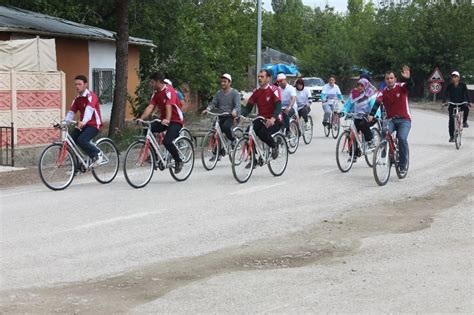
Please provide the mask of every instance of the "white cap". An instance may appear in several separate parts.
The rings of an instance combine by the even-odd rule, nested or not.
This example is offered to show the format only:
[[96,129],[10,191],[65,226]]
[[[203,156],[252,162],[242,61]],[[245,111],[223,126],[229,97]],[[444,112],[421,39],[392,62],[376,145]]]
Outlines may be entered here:
[[281,73],[277,75],[277,81],[285,80],[286,79],[286,75],[282,73]]
[[173,86],[172,82],[168,79],[164,79],[164,83],[169,84],[167,85]]
[[221,78],[223,78],[227,79],[231,82],[232,82],[232,78],[230,74],[226,73],[225,72],[222,76],[221,74]]
[[453,71],[451,74],[451,76],[457,75],[455,76],[460,76],[459,72],[458,71]]

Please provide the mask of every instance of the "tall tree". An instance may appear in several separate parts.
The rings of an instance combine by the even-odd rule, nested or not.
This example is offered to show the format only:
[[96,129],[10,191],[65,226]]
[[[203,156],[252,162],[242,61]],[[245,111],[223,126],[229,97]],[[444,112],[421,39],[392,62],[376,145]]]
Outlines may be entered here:
[[116,0],[117,31],[116,40],[116,67],[114,96],[110,123],[109,128],[109,136],[111,137],[123,131],[125,119],[125,109],[127,98],[128,64],[128,45],[129,35],[128,12],[128,8],[129,0]]

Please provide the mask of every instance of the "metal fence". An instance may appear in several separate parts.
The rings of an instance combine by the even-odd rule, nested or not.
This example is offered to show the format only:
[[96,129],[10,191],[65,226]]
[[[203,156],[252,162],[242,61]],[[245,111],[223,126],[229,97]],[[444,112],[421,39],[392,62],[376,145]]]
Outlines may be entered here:
[[12,122],[10,126],[0,126],[0,166],[14,166],[14,125]]
[[95,68],[92,70],[93,82],[93,90],[99,98],[101,104],[111,103],[113,100],[113,96],[115,73],[115,69],[103,68]]

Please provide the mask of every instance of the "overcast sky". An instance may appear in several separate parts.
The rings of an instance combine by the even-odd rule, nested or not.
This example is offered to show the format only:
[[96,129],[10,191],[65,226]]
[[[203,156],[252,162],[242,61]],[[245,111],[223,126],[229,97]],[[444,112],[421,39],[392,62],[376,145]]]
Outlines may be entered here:
[[[329,6],[334,7],[337,11],[341,12],[345,12],[347,8],[347,0],[303,0],[303,3],[309,6],[314,7],[319,6],[323,9],[328,2]],[[264,8],[267,10],[271,10],[271,0],[262,0],[264,4]]]

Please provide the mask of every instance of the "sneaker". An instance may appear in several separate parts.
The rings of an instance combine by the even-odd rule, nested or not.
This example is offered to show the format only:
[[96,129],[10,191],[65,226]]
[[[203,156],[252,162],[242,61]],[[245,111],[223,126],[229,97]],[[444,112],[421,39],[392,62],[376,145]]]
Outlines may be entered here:
[[231,149],[234,150],[237,143],[237,140],[233,140],[232,142],[231,140]]
[[[249,162],[245,167],[245,169],[250,169],[252,166],[252,162]],[[253,164],[253,168],[255,169],[257,165],[255,161]]]
[[328,122],[324,121],[322,122],[323,126],[327,126],[330,124]]
[[308,122],[306,122],[305,125],[305,130],[311,130],[311,124]]
[[469,125],[467,121],[463,123],[463,128],[469,128]]
[[368,149],[371,150],[375,149],[375,144],[373,140],[371,141],[369,141],[368,144]]
[[274,158],[274,160],[278,158],[279,152],[278,147],[275,147],[271,149],[271,156],[273,160]]
[[103,164],[104,158],[102,152],[99,152],[95,158],[94,156],[93,163],[91,165],[92,167],[99,166],[102,162]]
[[357,161],[357,157],[349,157],[347,161],[349,163],[352,161],[354,163],[358,162]]
[[176,161],[175,164],[175,174],[177,174],[181,172],[184,164],[182,161]]
[[400,167],[399,172],[401,176],[406,176],[407,172],[408,171],[406,167]]
[[450,143],[454,142],[454,140],[455,142],[454,137],[450,137],[449,140]]
[[209,162],[214,162],[216,159],[217,157],[217,161],[220,161],[220,156],[216,157],[216,155],[215,155],[209,159]]

